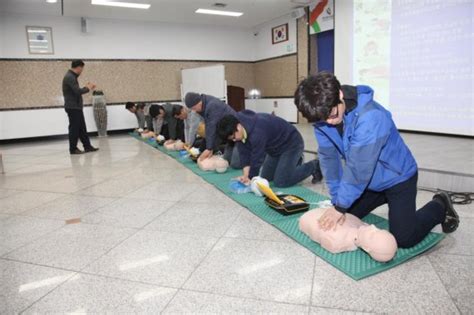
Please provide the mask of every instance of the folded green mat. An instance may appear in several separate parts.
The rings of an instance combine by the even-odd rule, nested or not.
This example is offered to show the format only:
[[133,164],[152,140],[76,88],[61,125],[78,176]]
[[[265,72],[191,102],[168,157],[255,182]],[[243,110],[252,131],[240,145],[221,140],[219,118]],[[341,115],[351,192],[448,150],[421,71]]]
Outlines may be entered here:
[[[396,256],[389,263],[381,263],[374,260],[362,250],[333,254],[324,249],[317,243],[312,240],[299,230],[298,221],[302,213],[286,216],[282,215],[265,204],[262,198],[251,193],[239,194],[232,193],[229,188],[229,180],[241,174],[241,170],[230,170],[223,174],[201,171],[196,163],[188,159],[181,158],[178,152],[166,150],[163,146],[159,146],[154,142],[143,139],[135,133],[129,133],[133,137],[150,145],[180,162],[186,167],[220,190],[241,205],[248,209],[257,216],[274,226],[303,246],[353,279],[358,280],[392,268],[428,250],[444,238],[444,234],[430,232],[423,241],[413,247],[406,249],[398,249]],[[310,208],[317,208],[315,204],[328,198],[300,185],[289,188],[274,189],[279,192],[300,196],[310,203]],[[380,216],[370,214],[362,220],[383,229],[388,229],[388,221]]]

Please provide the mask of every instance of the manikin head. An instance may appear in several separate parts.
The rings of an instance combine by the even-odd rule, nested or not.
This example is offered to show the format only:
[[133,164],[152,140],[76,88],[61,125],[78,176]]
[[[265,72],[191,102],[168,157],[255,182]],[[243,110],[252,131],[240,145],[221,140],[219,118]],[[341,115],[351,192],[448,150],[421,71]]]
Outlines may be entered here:
[[214,170],[219,173],[222,173],[226,171],[229,165],[229,163],[223,158],[219,156],[210,156],[212,157],[206,159],[200,160],[198,160],[198,165],[202,170],[207,171],[212,171]]
[[84,67],[84,62],[81,60],[73,60],[71,64],[71,70],[79,76],[82,72]]
[[364,225],[359,227],[356,241],[356,245],[361,248],[371,256],[375,260],[381,262],[386,262],[391,260],[395,255],[397,251],[397,243],[395,237],[389,232],[387,230],[379,229],[373,225]]

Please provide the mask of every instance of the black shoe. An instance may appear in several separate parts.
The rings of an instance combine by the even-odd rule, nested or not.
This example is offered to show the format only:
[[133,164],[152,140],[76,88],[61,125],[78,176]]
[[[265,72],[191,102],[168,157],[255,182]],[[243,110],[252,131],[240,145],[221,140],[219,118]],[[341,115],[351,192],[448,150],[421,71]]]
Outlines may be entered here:
[[321,172],[319,160],[314,160],[314,161],[316,165],[316,169],[314,173],[312,174],[313,176],[312,180],[312,184],[315,184],[321,181],[323,178],[322,172]]
[[460,220],[459,217],[452,204],[451,199],[447,193],[445,192],[439,192],[434,195],[433,199],[437,198],[439,200],[445,205],[446,216],[445,220],[442,224],[442,229],[444,233],[452,233],[458,228]]
[[71,155],[75,155],[84,154],[84,151],[82,151],[76,148],[75,150],[71,151],[70,152]]
[[95,148],[91,146],[91,147],[88,148],[84,150],[85,153],[98,151],[99,149],[100,148]]

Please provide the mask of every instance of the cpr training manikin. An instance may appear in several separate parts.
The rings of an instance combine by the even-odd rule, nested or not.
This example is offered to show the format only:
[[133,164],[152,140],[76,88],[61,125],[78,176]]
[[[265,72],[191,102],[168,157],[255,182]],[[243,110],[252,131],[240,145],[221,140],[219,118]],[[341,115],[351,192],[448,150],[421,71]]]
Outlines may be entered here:
[[395,238],[390,232],[365,223],[355,216],[348,213],[345,214],[345,220],[342,225],[337,225],[335,229],[331,229],[326,231],[321,228],[318,221],[327,209],[319,208],[305,213],[299,220],[299,226],[300,230],[313,240],[318,243],[325,249],[332,253],[338,253],[348,251],[353,251],[360,247],[375,260],[381,262],[388,262],[395,256],[397,249],[397,244]]

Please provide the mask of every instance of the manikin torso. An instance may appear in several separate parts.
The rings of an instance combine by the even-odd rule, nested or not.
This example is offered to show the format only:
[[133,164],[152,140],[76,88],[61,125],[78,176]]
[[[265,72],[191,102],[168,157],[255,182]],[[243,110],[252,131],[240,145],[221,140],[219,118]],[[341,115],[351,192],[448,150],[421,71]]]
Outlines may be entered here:
[[230,164],[225,159],[220,156],[218,156],[214,155],[209,158],[204,159],[197,162],[200,169],[206,171],[213,171],[215,170],[219,172],[225,172]]
[[336,227],[336,229],[322,230],[318,221],[327,209],[323,208],[319,208],[305,213],[299,220],[299,226],[300,230],[313,240],[318,243],[325,249],[332,253],[337,253],[355,250],[360,247],[374,259],[381,262],[385,262],[391,260],[396,253],[397,249],[396,241],[393,235],[387,231],[376,228],[374,225],[368,225],[353,215],[348,213],[345,214],[345,220],[343,224]]
[[172,141],[174,140],[169,140],[165,142],[164,145],[166,149],[172,151],[176,151],[183,150],[184,148],[184,143],[180,140]]

